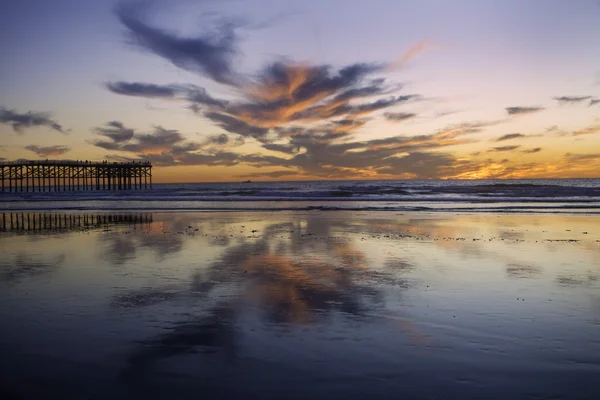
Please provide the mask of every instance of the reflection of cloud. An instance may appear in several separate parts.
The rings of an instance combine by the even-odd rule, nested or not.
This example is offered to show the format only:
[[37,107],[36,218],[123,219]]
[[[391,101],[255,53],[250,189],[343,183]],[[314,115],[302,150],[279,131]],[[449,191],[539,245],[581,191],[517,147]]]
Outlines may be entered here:
[[508,277],[513,278],[530,278],[537,275],[541,274],[541,269],[537,266],[522,264],[516,264],[508,264],[506,268],[506,273]]
[[176,292],[166,289],[143,288],[138,290],[132,291],[113,297],[112,306],[116,308],[127,308],[149,306],[173,299],[176,295]]
[[[241,331],[235,328],[242,304],[260,306],[258,317],[272,323],[299,324],[311,324],[334,313],[355,318],[373,318],[373,310],[384,306],[380,285],[394,285],[401,288],[410,288],[409,280],[395,279],[394,274],[402,274],[410,269],[402,267],[403,271],[387,269],[375,271],[368,268],[365,255],[350,243],[316,239],[333,236],[336,230],[345,230],[354,224],[341,220],[322,219],[317,215],[295,217],[291,222],[276,223],[263,227],[254,241],[231,240],[218,259],[195,273],[188,293],[165,288],[135,290],[115,297],[112,304],[118,307],[137,307],[151,305],[170,300],[176,296],[201,296],[206,304],[214,304],[211,296],[217,296],[216,305],[208,307],[207,312],[177,324],[168,332],[142,342],[129,359],[129,365],[123,373],[126,378],[134,378],[151,370],[153,364],[163,359],[188,352],[192,350],[220,354],[226,357],[235,357]],[[204,230],[209,234],[208,241],[223,237],[223,225],[216,224],[213,231]],[[417,336],[418,332],[414,326],[407,326],[405,330],[410,337]],[[177,240],[181,235],[165,235],[164,240]],[[225,287],[230,294],[225,298],[219,297]],[[172,227],[178,222],[164,220],[165,225]],[[361,225],[353,227],[359,231],[365,226]],[[186,224],[192,222],[186,217]],[[380,231],[376,225],[373,230]]]
[[48,262],[43,262],[39,261],[25,253],[19,253],[11,260],[6,260],[0,261],[0,281],[9,282],[16,281],[52,272],[62,265],[65,259],[65,255],[63,254],[57,256],[52,260]]
[[563,274],[556,277],[556,283],[561,286],[567,286],[565,287],[576,286],[589,286],[594,284],[599,280],[600,276],[591,273],[585,276],[581,275],[569,274]]

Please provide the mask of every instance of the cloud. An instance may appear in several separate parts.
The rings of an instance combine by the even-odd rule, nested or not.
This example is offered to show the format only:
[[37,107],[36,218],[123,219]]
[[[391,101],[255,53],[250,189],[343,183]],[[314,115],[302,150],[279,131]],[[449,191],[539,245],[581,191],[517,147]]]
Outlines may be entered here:
[[244,174],[242,175],[237,175],[237,177],[242,178],[262,178],[266,177],[273,178],[279,178],[287,176],[294,176],[298,175],[298,172],[293,170],[289,171],[283,170],[278,170],[280,171],[276,171],[257,173]]
[[13,110],[9,110],[4,108],[0,108],[0,123],[8,124],[11,125],[14,131],[20,134],[24,133],[25,128],[40,126],[45,126],[64,134],[66,132],[61,125],[51,118],[49,113],[37,112],[30,111],[26,113],[19,113]]
[[510,146],[505,146],[495,147],[492,149],[488,150],[488,152],[501,152],[514,150],[520,147],[520,145],[514,145]]
[[196,105],[200,105],[217,106],[221,107],[229,103],[227,101],[216,99],[209,95],[206,89],[192,84],[176,84],[158,85],[150,83],[116,81],[118,82],[109,82],[104,85],[113,93],[124,95],[147,98],[162,99],[175,99],[184,100]]
[[522,150],[523,153],[533,154],[534,153],[540,152],[543,149],[540,147],[535,148]]
[[600,99],[591,99],[589,103],[589,105],[590,107],[596,105],[596,104],[600,104]]
[[517,139],[518,138],[522,138],[526,137],[525,135],[518,133],[514,133],[510,134],[506,134],[496,139],[495,142],[499,142],[507,140]]
[[542,107],[528,107],[516,106],[514,107],[507,107],[506,110],[509,115],[518,115],[529,114],[537,112],[544,110],[544,108]]
[[562,96],[560,97],[554,97],[554,100],[558,101],[559,103],[566,104],[570,104],[579,103],[588,100],[592,98],[592,96]]
[[229,166],[238,164],[241,160],[241,156],[236,153],[223,151],[222,147],[240,145],[240,137],[232,138],[225,134],[213,135],[206,138],[202,144],[190,141],[177,130],[167,129],[156,125],[150,133],[137,132],[118,121],[111,121],[104,127],[94,129],[93,132],[110,140],[101,139],[91,142],[95,146],[106,150],[119,152],[121,154],[111,156],[110,159],[119,159],[129,161],[143,159],[148,159],[157,165],[165,166],[182,165],[225,165]]
[[147,83],[133,82],[126,82],[121,81],[117,82],[110,82],[106,83],[106,87],[111,91],[118,94],[152,98],[172,98],[176,96],[178,91],[178,88],[172,85],[159,85]]
[[124,142],[128,141],[133,138],[134,134],[134,130],[125,127],[121,122],[117,121],[111,121],[107,123],[107,127],[95,128],[95,132],[106,137],[110,138],[113,142],[118,143]]
[[203,36],[187,38],[178,36],[165,30],[153,27],[142,20],[141,15],[148,5],[143,2],[135,2],[131,3],[121,3],[116,9],[116,14],[122,23],[127,29],[132,42],[139,47],[163,58],[180,68],[205,75],[218,82],[232,85],[236,80],[231,65],[233,57],[236,53],[237,36],[235,32],[236,24],[230,21],[223,22],[211,32]]
[[401,112],[395,113],[389,112],[384,114],[385,118],[390,121],[400,122],[415,118],[417,114],[412,113]]
[[395,61],[386,66],[386,70],[391,70],[401,68],[418,55],[427,50],[435,49],[437,46],[433,46],[429,40],[422,40],[411,47],[408,51]]
[[586,154],[579,154],[565,153],[564,158],[569,162],[591,161],[596,160],[600,160],[600,153]]
[[59,156],[71,150],[70,147],[66,146],[57,145],[51,146],[45,146],[29,145],[24,148],[35,153],[40,157]]
[[[403,104],[422,99],[419,94],[400,93],[402,86],[379,75],[391,69],[400,67],[429,46],[426,41],[416,45],[397,61],[373,63],[357,62],[335,68],[330,65],[298,63],[283,59],[272,62],[250,75],[234,70],[232,61],[237,52],[238,37],[235,31],[241,26],[230,23],[218,25],[213,31],[199,37],[184,37],[150,26],[140,16],[141,9],[134,6],[120,6],[117,14],[136,44],[183,69],[198,73],[215,81],[229,85],[235,99],[227,102],[216,99],[205,90],[194,85],[117,82],[107,84],[108,89],[118,94],[152,98],[184,100],[197,115],[206,119],[224,132],[208,136],[198,143],[188,141],[180,132],[158,127],[146,134],[134,132],[132,137],[122,136],[119,126],[109,126],[97,131],[103,137],[94,145],[132,157],[148,157],[158,165],[244,165],[257,168],[269,168],[266,172],[252,172],[248,177],[310,176],[330,179],[375,177],[430,178],[458,175],[474,167],[471,163],[444,152],[445,148],[475,141],[470,135],[506,121],[468,122],[451,126],[429,134],[391,137],[371,140],[357,140],[353,135],[379,113],[392,122],[412,119],[416,115],[396,110]],[[253,154],[223,150],[246,140],[261,149]]]
[[242,120],[227,114],[216,112],[207,112],[203,115],[228,132],[240,135],[244,137],[252,137],[259,140],[267,134],[268,129],[263,127],[250,125]]
[[572,136],[576,136],[592,134],[600,133],[600,125],[593,125],[588,127],[573,131],[569,134]]

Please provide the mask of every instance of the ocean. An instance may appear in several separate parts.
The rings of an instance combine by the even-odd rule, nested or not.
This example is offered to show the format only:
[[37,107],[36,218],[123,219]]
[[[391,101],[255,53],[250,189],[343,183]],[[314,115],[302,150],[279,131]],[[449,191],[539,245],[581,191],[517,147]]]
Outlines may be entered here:
[[338,399],[542,399],[597,400],[600,390],[600,180],[381,181],[157,184],[149,190],[0,194],[0,399]]
[[181,210],[200,211],[257,210],[356,210],[419,211],[459,211],[600,213],[600,179],[538,179],[532,180],[411,180],[264,182],[154,184],[152,189],[116,191],[31,192],[1,193],[0,198],[0,210]]

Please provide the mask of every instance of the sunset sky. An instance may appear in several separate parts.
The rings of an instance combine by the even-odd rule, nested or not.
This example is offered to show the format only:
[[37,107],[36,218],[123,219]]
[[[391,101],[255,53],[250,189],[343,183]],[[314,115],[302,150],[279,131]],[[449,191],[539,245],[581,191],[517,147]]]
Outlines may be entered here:
[[325,179],[488,178],[600,177],[600,3],[596,0],[399,1],[395,0],[349,1],[226,0],[126,1],[104,0],[5,0],[0,7],[0,159],[152,160],[156,182]]

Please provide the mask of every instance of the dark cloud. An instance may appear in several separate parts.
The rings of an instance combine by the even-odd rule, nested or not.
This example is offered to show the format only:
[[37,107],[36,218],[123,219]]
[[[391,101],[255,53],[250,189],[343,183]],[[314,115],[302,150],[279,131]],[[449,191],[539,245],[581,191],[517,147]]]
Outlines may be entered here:
[[487,150],[490,152],[501,152],[514,150],[520,147],[519,145],[514,145],[510,146],[506,146],[494,147],[493,149]]
[[509,115],[520,115],[533,113],[538,112],[544,110],[544,108],[542,107],[525,107],[517,106],[515,107],[507,107],[506,110]]
[[600,160],[600,153],[586,154],[579,154],[565,153],[564,158],[569,162],[589,161],[596,160]]
[[149,83],[133,82],[127,82],[120,81],[116,82],[110,82],[106,83],[106,87],[111,91],[118,94],[152,98],[172,98],[176,96],[178,92],[178,87],[171,85],[158,85]]
[[540,147],[535,148],[522,150],[523,153],[527,153],[530,154],[539,152],[543,149]]
[[244,164],[255,167],[281,168],[276,176],[271,171],[252,176],[275,177],[284,176],[283,171],[290,172],[286,175],[307,176],[317,176],[325,178],[342,178],[352,176],[402,176],[408,178],[432,178],[446,175],[458,168],[464,168],[452,155],[429,151],[473,141],[464,137],[490,123],[471,123],[453,126],[430,135],[408,136],[398,136],[389,138],[354,142],[340,141],[339,138],[348,138],[347,133],[334,131],[337,125],[351,125],[349,121],[339,122],[326,129],[317,131],[296,129],[279,130],[287,142],[283,143],[262,142],[262,148],[280,152],[292,157],[288,158],[258,154],[242,154],[216,149],[208,150],[214,146],[227,146],[232,139],[227,135],[210,136],[202,145],[188,141],[177,131],[157,127],[152,133],[146,134],[135,133],[132,139],[120,143],[113,141],[97,141],[94,145],[110,150],[129,153],[135,155],[135,159],[148,158],[158,165],[208,165],[229,166],[239,164]]
[[[143,159],[149,159],[157,165],[165,166],[176,165],[235,165],[241,161],[241,156],[235,153],[223,151],[219,147],[239,145],[243,138],[238,137],[230,138],[227,134],[211,135],[202,144],[190,141],[177,130],[172,130],[157,126],[149,133],[140,133],[128,128],[118,121],[107,122],[107,127],[93,129],[97,134],[108,138],[111,140],[98,140],[91,143],[96,146],[111,151],[117,151],[122,154],[109,156],[111,160],[118,160],[129,161]],[[128,153],[133,156],[125,156],[121,153]]]
[[499,142],[507,140],[515,139],[520,138],[524,138],[525,136],[525,135],[518,133],[514,133],[510,134],[506,134],[496,139],[495,142]]
[[70,151],[70,147],[66,146],[57,145],[51,146],[45,146],[29,145],[24,148],[35,153],[40,157],[59,156],[69,151]]
[[121,22],[127,29],[133,43],[143,49],[162,57],[178,67],[194,72],[203,74],[220,83],[232,84],[235,80],[231,65],[232,58],[236,53],[236,47],[237,37],[235,33],[236,26],[231,22],[223,23],[207,35],[190,38],[180,37],[174,34],[158,28],[152,27],[142,20],[141,15],[148,4],[137,2],[132,3],[121,3],[116,9],[116,13]]
[[244,137],[252,137],[259,140],[267,134],[268,129],[262,127],[250,125],[242,120],[227,114],[216,112],[207,112],[203,115],[228,132],[240,135]]
[[385,118],[390,121],[401,122],[399,121],[404,121],[415,118],[417,114],[412,113],[406,113],[402,112],[394,113],[389,112],[384,114]]
[[134,134],[134,130],[125,127],[121,122],[117,121],[111,121],[106,124],[107,127],[96,128],[95,131],[99,134],[110,138],[113,142],[118,143],[124,142],[128,141],[133,138]]
[[30,111],[26,113],[19,113],[13,110],[9,110],[4,108],[0,108],[0,123],[8,124],[11,125],[14,131],[20,134],[24,133],[24,129],[26,128],[38,126],[45,126],[62,133],[66,133],[66,132],[61,125],[51,118],[50,113],[36,112]]
[[193,105],[204,105],[221,107],[227,105],[227,101],[216,99],[209,95],[206,89],[192,84],[183,85],[179,84],[155,85],[156,84],[137,82],[127,82],[119,81],[117,82],[110,82],[106,83],[106,87],[111,91],[117,94],[139,97],[163,99],[176,99],[188,101]]
[[298,175],[298,172],[293,170],[289,171],[283,170],[279,170],[281,171],[275,171],[260,173],[254,173],[239,175],[237,175],[237,177],[242,178],[262,178],[266,177],[273,178],[279,178],[287,176],[293,176]]
[[591,99],[589,103],[589,106],[593,106],[597,104],[600,104],[600,99]]
[[562,96],[560,97],[554,97],[554,100],[558,101],[560,103],[564,104],[568,104],[579,103],[588,100],[592,98],[592,96]]

